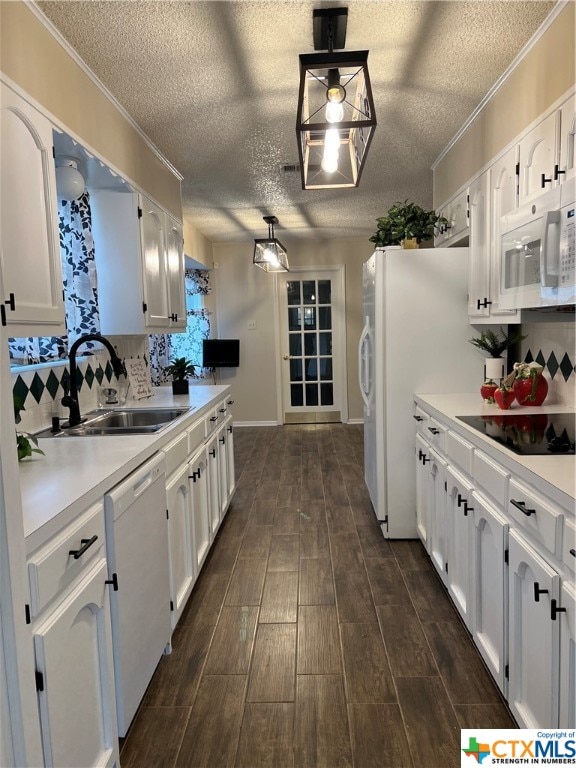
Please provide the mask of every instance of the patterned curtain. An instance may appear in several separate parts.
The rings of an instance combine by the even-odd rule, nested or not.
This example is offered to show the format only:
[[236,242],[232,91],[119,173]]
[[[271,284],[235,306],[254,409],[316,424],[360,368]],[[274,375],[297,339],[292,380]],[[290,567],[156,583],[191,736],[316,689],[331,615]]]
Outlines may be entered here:
[[[67,336],[59,337],[34,337],[13,339],[9,340],[10,359],[16,364],[33,364],[68,358],[69,347],[78,337],[87,333],[97,333],[100,329],[97,289],[97,283],[89,195],[86,191],[80,198],[74,201],[59,201],[58,211],[60,248],[65,304]],[[84,350],[94,349],[96,345],[90,342],[85,345]]]
[[177,334],[165,334],[153,335],[149,336],[150,350],[150,368],[152,383],[158,385],[169,380],[164,371],[171,359],[178,357],[187,357],[196,367],[194,378],[203,379],[210,375],[201,367],[202,359],[202,342],[204,338],[209,338],[211,329],[210,318],[211,313],[201,307],[202,303],[201,297],[211,293],[210,274],[207,270],[185,269],[185,283],[187,326],[184,332]]

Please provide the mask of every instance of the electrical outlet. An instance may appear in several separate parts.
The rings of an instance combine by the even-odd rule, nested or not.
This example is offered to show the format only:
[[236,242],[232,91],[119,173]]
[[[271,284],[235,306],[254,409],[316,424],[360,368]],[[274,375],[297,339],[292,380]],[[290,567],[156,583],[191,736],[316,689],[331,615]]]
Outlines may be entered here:
[[248,321],[248,330],[255,330],[256,328],[256,321],[252,320],[250,321]]

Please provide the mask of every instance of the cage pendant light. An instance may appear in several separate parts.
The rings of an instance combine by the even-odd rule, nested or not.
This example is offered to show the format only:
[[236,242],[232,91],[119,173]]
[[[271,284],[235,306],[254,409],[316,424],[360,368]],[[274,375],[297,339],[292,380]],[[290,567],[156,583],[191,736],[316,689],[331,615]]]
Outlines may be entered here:
[[264,216],[263,219],[268,225],[268,237],[261,239],[255,239],[255,243],[253,260],[253,264],[268,272],[288,272],[289,268],[288,259],[286,250],[280,241],[275,238],[274,233],[274,225],[278,223],[278,219],[274,216]]
[[334,47],[343,48],[345,43],[347,8],[317,9],[313,11],[314,49],[327,48],[327,53],[300,54],[300,77],[297,124],[298,149],[303,189],[323,189],[356,187],[359,183],[376,124],[374,104],[367,63],[368,51],[334,52]]

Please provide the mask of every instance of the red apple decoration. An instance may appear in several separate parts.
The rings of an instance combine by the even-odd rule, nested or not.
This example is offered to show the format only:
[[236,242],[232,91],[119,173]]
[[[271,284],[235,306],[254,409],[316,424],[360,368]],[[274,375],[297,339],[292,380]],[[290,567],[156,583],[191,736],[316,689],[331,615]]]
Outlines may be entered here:
[[495,401],[500,409],[505,410],[509,409],[511,405],[515,399],[515,394],[514,390],[506,387],[499,387],[495,390],[494,397]]
[[494,394],[497,388],[497,384],[491,379],[484,382],[481,387],[480,391],[482,399],[487,403],[495,403]]

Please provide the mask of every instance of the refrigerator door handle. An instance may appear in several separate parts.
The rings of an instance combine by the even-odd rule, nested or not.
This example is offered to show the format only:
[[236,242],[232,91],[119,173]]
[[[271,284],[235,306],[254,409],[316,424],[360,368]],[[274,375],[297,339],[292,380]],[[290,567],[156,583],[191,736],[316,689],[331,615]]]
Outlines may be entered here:
[[371,384],[369,365],[369,353],[367,350],[371,334],[368,319],[366,317],[366,323],[362,331],[359,341],[359,346],[358,350],[359,358],[358,364],[359,376],[359,385],[361,393],[365,405],[369,410],[369,399]]

